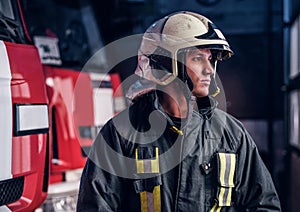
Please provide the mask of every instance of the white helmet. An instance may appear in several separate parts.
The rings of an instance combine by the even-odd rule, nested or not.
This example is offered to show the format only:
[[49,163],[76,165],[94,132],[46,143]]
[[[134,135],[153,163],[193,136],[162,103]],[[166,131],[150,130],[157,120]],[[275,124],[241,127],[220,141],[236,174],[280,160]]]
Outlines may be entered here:
[[159,20],[150,26],[146,31],[143,36],[139,51],[138,61],[138,65],[135,72],[137,75],[161,85],[166,85],[173,81],[176,77],[183,78],[186,73],[181,68],[184,63],[180,57],[180,55],[185,49],[193,47],[202,48],[206,48],[214,50],[215,60],[221,60],[229,58],[233,53],[228,43],[220,30],[207,18],[199,14],[182,10],[181,12],[174,13]]

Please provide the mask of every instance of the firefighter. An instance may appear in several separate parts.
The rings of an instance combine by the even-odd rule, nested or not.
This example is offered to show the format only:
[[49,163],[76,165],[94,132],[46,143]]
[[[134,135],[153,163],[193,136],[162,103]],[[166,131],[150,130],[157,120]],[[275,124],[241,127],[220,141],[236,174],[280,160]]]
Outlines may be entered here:
[[233,53],[228,43],[222,33],[212,22],[202,15],[187,11],[181,11],[169,15],[159,20],[149,27],[143,36],[138,55],[138,63],[135,73],[141,78],[128,90],[128,95],[132,100],[132,104],[127,109],[108,121],[102,129],[94,143],[82,174],[77,207],[77,211],[156,211],[266,211],[281,211],[280,204],[272,179],[259,154],[256,145],[241,123],[229,114],[217,108],[217,102],[215,97],[220,91],[215,79],[217,62],[231,57]]

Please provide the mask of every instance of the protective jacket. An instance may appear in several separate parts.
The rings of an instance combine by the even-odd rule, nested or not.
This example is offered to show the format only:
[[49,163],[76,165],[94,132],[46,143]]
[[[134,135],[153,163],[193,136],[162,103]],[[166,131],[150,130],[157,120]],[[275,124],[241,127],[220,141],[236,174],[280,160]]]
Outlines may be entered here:
[[101,130],[93,146],[82,175],[77,206],[77,211],[127,211],[131,212],[148,211],[162,211],[167,212],[180,211],[184,212],[227,211],[280,211],[280,203],[270,175],[264,164],[252,139],[240,122],[230,115],[216,108],[215,101],[205,102],[199,110],[192,110],[187,119],[181,121],[181,125],[171,118],[161,109],[155,92],[149,92],[140,97],[126,110],[122,112],[108,122]]

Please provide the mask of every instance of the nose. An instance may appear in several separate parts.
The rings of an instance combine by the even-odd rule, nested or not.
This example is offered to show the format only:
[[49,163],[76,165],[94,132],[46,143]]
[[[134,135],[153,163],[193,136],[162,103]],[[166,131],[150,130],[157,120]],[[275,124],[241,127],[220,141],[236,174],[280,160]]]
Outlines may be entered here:
[[203,67],[202,74],[205,75],[213,75],[215,70],[214,66],[209,59],[206,59]]

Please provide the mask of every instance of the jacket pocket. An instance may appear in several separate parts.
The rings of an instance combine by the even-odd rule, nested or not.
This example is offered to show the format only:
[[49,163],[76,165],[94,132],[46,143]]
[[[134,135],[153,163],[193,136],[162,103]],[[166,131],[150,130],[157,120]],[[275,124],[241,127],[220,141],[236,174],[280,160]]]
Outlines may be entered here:
[[[217,173],[218,178],[218,182],[216,198],[216,203],[213,208],[232,206],[234,202],[233,200],[235,184],[236,161],[236,154],[234,153],[228,153],[218,152],[220,153],[217,153],[218,175]],[[213,211],[215,210],[210,210]]]

